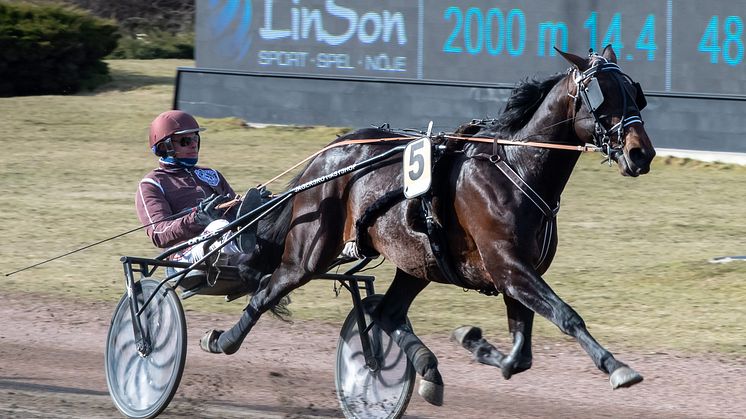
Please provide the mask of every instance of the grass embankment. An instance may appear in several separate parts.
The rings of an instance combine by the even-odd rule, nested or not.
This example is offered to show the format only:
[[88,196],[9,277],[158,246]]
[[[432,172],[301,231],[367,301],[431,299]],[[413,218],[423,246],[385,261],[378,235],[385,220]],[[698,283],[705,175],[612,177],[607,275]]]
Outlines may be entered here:
[[[743,320],[746,316],[746,263],[717,265],[706,263],[710,257],[745,253],[746,211],[743,195],[746,168],[673,159],[657,158],[650,174],[637,179],[622,178],[615,169],[599,164],[599,155],[582,157],[565,193],[559,219],[560,247],[554,264],[544,279],[583,316],[593,334],[613,349],[630,348],[700,352],[707,351],[746,355],[746,337]],[[114,81],[95,93],[70,96],[0,98],[0,113],[6,133],[0,167],[2,210],[0,226],[0,272],[5,273],[138,226],[133,204],[137,181],[156,164],[146,144],[148,122],[171,105],[175,67],[192,62],[168,60],[138,61],[110,61]],[[335,128],[248,128],[235,119],[200,120],[209,130],[205,133],[201,163],[222,170],[238,192],[265,181],[323,146],[342,130]],[[0,279],[0,292],[21,291],[49,293],[51,298],[108,300],[113,303],[124,292],[120,255],[155,255],[143,232],[138,232],[25,272]],[[447,331],[462,324],[479,324],[500,341],[508,339],[502,299],[433,284],[416,299],[410,318],[419,332]],[[331,282],[316,281],[295,293],[292,307],[297,318],[339,322],[351,306],[345,293],[335,299]],[[219,298],[199,297],[184,301],[188,310],[240,312],[243,301],[226,304]],[[557,329],[544,319],[537,319],[536,334],[550,338],[565,339]],[[376,271],[381,292],[392,268],[385,265]],[[280,191],[288,177],[270,187]],[[648,114],[648,124],[655,124],[654,115]]]

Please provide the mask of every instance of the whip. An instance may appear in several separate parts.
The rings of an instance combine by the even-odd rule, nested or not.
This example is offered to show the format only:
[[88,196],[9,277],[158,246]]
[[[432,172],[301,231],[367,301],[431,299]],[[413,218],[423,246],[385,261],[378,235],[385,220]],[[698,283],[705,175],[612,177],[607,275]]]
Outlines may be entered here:
[[193,210],[193,208],[188,208],[180,212],[156,221],[155,222],[138,227],[113,236],[84,246],[68,252],[17,270],[9,273],[4,274],[6,277],[41,265],[81,251],[120,237],[164,221],[166,221],[184,216]]

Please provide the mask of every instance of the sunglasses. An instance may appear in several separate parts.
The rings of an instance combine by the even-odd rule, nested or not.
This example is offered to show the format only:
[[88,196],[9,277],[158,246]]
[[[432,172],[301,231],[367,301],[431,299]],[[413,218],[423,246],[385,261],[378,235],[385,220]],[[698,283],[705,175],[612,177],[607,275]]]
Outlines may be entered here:
[[201,140],[199,134],[193,134],[195,135],[181,137],[180,139],[176,140],[180,145],[180,146],[185,147],[193,143],[197,143]]

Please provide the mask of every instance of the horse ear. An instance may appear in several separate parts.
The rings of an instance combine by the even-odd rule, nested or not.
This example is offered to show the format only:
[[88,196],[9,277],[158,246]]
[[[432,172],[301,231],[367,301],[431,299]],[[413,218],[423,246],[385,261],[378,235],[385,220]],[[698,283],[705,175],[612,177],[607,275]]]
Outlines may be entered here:
[[571,64],[573,65],[581,71],[584,71],[589,68],[589,64],[587,59],[581,57],[573,54],[564,52],[554,47],[557,52]]
[[611,44],[608,44],[604,49],[601,55],[609,61],[615,63],[617,63],[617,57],[613,49]]

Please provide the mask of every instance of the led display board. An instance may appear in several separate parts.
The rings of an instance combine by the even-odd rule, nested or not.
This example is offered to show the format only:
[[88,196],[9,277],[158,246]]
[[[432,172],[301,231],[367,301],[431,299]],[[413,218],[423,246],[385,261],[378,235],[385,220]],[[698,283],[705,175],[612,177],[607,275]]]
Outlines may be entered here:
[[648,91],[706,94],[746,95],[746,66],[744,56],[746,0],[637,0],[615,1],[591,0],[493,0],[485,1],[403,0],[352,1],[344,0],[197,0],[196,67],[239,71],[331,76],[337,78],[371,78],[476,83],[487,85],[511,85],[527,77],[554,74],[568,66],[553,48],[580,54],[611,44],[616,51],[620,65]]

